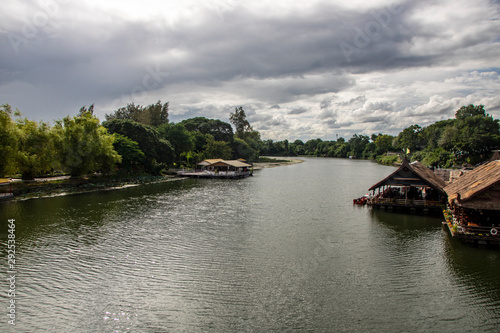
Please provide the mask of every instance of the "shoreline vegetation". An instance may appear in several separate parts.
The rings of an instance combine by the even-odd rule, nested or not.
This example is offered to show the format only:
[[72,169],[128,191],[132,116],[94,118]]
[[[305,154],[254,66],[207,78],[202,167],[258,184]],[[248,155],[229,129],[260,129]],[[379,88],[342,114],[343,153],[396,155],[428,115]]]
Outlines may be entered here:
[[[105,115],[106,120],[102,122],[94,115],[94,105],[81,108],[76,116],[68,116],[51,124],[29,120],[6,104],[0,106],[0,178],[19,178],[23,181],[1,181],[0,197],[6,200],[12,191],[16,199],[62,195],[119,188],[177,180],[177,170],[194,169],[200,161],[207,159],[242,159],[254,165],[254,170],[296,163],[301,156],[360,159],[372,160],[385,165],[397,165],[405,158],[411,162],[418,161],[428,167],[449,168],[471,167],[487,161],[500,146],[500,120],[486,113],[483,105],[467,105],[457,110],[454,119],[443,120],[427,126],[412,125],[395,136],[379,133],[371,136],[354,134],[349,140],[339,137],[334,141],[318,139],[287,141],[262,140],[259,132],[252,128],[242,107],[237,107],[229,116],[230,124],[220,120],[197,117],[174,123],[169,121],[169,103],[158,102],[147,106],[130,104]],[[47,175],[65,175],[61,177],[38,178]]]
[[[43,178],[27,182],[15,180],[10,184],[14,196],[2,199],[0,202],[23,201],[33,199],[46,198],[69,195],[123,189],[131,187],[156,184],[166,182],[183,180],[188,178],[177,176],[173,171],[168,174],[160,176],[142,175],[134,177],[121,177],[95,176],[84,178],[71,178],[68,176],[64,176]],[[278,159],[266,157],[255,163],[254,164],[253,171],[269,168],[297,164],[305,161],[296,158],[292,159]]]

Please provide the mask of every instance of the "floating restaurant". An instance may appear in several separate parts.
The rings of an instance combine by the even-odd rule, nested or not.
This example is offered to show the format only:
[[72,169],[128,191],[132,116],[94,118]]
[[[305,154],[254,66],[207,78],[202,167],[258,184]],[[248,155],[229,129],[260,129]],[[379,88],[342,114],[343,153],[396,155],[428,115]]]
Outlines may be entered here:
[[488,163],[478,167],[467,173],[444,188],[448,196],[448,209],[443,212],[447,221],[442,223],[447,226],[452,236],[460,239],[466,242],[485,245],[500,245],[500,160],[493,160]]
[[384,179],[372,186],[369,190],[372,191],[372,195],[366,198],[366,203],[370,206],[387,209],[399,209],[420,210],[424,212],[435,211],[441,211],[446,201],[446,192],[443,190],[446,185],[445,181],[439,177],[431,170],[418,161],[410,163],[405,157],[400,167],[394,172]]
[[240,159],[236,160],[210,159],[206,159],[197,164],[200,168],[193,171],[184,172],[184,171],[178,173],[179,176],[198,178],[217,178],[232,179],[245,178],[252,175],[252,169],[253,165],[248,163],[244,160]]

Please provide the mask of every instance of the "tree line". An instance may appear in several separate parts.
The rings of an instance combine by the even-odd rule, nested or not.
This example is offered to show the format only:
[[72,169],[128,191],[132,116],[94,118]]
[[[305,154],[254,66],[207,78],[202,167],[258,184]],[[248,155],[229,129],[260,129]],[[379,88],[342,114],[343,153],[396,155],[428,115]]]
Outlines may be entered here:
[[56,121],[51,125],[45,122],[38,122],[23,118],[19,111],[13,111],[10,105],[5,104],[0,107],[0,176],[21,174],[23,180],[30,180],[38,176],[62,173],[77,177],[100,172],[105,173],[130,174],[144,173],[158,175],[172,167],[191,166],[206,158],[220,158],[224,159],[243,158],[251,162],[259,159],[260,134],[250,126],[242,107],[237,108],[229,117],[236,130],[230,124],[220,120],[201,117],[192,118],[174,124],[168,121],[168,102],[163,104],[159,101],[154,104],[142,106],[132,103],[113,112],[105,115],[106,120],[102,124],[94,114],[94,105],[81,108],[76,116],[68,116]]
[[195,166],[197,162],[207,158],[219,158],[226,159],[243,158],[250,162],[258,161],[260,156],[317,156],[347,158],[375,159],[383,163],[392,163],[401,155],[406,155],[412,160],[420,160],[424,165],[450,167],[464,163],[475,164],[488,158],[492,150],[500,147],[500,122],[485,112],[484,106],[467,105],[456,111],[455,118],[437,122],[424,128],[416,124],[404,129],[396,136],[380,133],[369,136],[356,134],[348,140],[341,137],[334,141],[319,139],[287,141],[261,140],[260,133],[252,128],[242,107],[237,107],[229,116],[230,124],[217,119],[210,119],[203,117],[190,118],[177,123],[169,122],[169,103],[158,102],[147,106],[129,104],[105,115],[105,121],[101,123],[94,113],[94,106],[82,107],[76,115],[57,120],[52,124],[29,120],[6,104],[0,107],[0,176],[21,174],[23,179],[28,180],[38,176],[61,172],[77,177],[97,172],[122,174],[145,173],[158,175],[172,167]]
[[417,124],[407,127],[396,136],[380,133],[369,136],[356,134],[347,141],[343,138],[339,138],[335,141],[324,141],[318,138],[304,142],[297,140],[291,143],[287,140],[276,142],[269,140],[263,142],[263,153],[270,155],[307,155],[344,158],[351,157],[366,159],[375,159],[382,163],[390,164],[396,162],[403,155],[407,157],[412,161],[417,160],[428,166],[449,168],[466,164],[475,165],[488,159],[491,155],[492,151],[500,148],[500,129],[499,120],[486,113],[483,105],[476,106],[471,104],[458,109],[455,114],[455,118],[436,122],[426,127],[422,127]]

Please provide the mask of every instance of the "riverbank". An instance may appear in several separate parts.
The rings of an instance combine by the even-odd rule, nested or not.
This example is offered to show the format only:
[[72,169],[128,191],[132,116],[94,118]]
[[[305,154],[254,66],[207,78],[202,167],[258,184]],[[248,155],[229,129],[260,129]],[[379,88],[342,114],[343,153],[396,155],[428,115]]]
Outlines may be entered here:
[[[33,182],[12,181],[11,186],[13,196],[1,199],[0,202],[13,201],[18,201],[59,196],[122,189],[134,186],[148,185],[171,181],[176,181],[186,179],[183,177],[179,177],[175,175],[164,175],[162,176],[143,176],[119,178],[105,177],[91,177],[75,179],[67,177],[56,177],[40,178]],[[254,170],[294,164],[303,162],[303,160],[295,159],[282,159],[273,161],[270,157],[264,162],[254,163]]]
[[142,176],[122,178],[98,177],[79,178],[77,179],[56,177],[52,178],[45,178],[41,180],[29,182],[14,181],[11,185],[13,196],[8,198],[4,198],[0,202],[11,201],[20,201],[32,199],[60,196],[75,194],[121,189],[136,186],[152,184],[170,181],[174,181],[184,179],[171,175],[163,176]]
[[291,165],[304,162],[304,160],[298,159],[276,159],[271,157],[269,158],[265,158],[265,162],[259,162],[253,163],[253,168],[254,170],[258,170],[266,168],[278,167],[280,166]]

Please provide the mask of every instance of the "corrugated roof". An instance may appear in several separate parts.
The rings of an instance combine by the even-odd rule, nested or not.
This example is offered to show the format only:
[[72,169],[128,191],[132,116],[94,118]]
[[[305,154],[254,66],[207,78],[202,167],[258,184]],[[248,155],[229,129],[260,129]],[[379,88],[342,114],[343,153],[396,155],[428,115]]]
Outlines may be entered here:
[[458,199],[459,202],[470,201],[496,184],[500,184],[500,160],[495,160],[479,167],[465,174],[452,183],[445,187],[445,190],[448,195],[448,199],[450,203]]
[[[394,172],[384,179],[372,186],[369,190],[373,190],[379,188],[387,183],[396,176],[401,173],[402,173],[405,168],[407,168],[422,180],[426,182],[434,188],[444,193],[445,182],[432,171],[425,166],[421,163],[417,161],[411,163],[405,158],[403,162],[399,168]],[[392,180],[390,185],[396,185]]]

